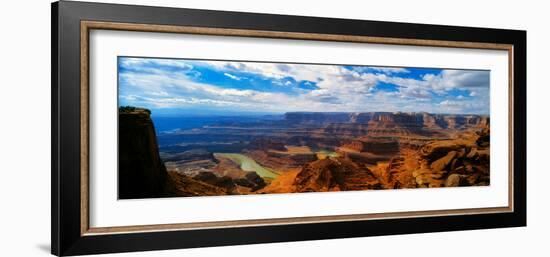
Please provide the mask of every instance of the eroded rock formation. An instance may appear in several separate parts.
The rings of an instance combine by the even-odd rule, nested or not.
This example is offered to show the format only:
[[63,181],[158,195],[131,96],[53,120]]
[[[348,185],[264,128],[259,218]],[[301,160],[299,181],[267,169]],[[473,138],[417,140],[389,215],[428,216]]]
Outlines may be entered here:
[[121,107],[119,111],[119,172],[118,176],[119,180],[119,199],[158,197],[163,191],[167,176],[167,172],[159,154],[154,125],[150,117],[150,111],[138,108],[123,108]]
[[[423,187],[478,186],[489,185],[490,182],[489,173],[490,162],[489,129],[483,129],[473,134],[462,138],[446,140],[441,140],[428,143],[416,151],[403,156],[392,158],[386,170],[388,177],[388,182],[387,187]],[[409,164],[404,166],[405,161]]]
[[313,192],[336,191],[356,190],[375,189],[380,189],[381,185],[379,181],[368,168],[359,165],[347,159],[341,158],[328,158],[306,164],[297,175],[294,182],[297,192]]
[[[119,143],[120,147],[119,166],[119,197],[123,199],[169,196],[192,196],[308,192],[436,187],[477,186],[489,185],[490,135],[488,117],[479,115],[451,115],[443,114],[388,112],[335,113],[313,113],[303,112],[287,113],[282,117],[255,122],[249,119],[244,122],[229,120],[200,128],[164,135],[166,142],[173,142],[159,155],[155,130],[148,110],[122,106],[119,116]],[[182,137],[186,142],[175,140]]]

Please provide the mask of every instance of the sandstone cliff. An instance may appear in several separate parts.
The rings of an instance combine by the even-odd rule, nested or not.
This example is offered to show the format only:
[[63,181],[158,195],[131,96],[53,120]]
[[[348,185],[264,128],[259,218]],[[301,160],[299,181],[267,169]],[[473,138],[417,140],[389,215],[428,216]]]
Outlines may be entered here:
[[[160,156],[154,126],[150,116],[150,111],[142,108],[126,107],[120,107],[119,112],[119,199],[126,199],[185,196],[223,195],[235,193],[236,184],[229,178],[217,178],[212,173],[198,175],[193,178],[178,171],[167,171],[164,163]],[[196,163],[205,158],[213,159],[212,154],[199,150],[164,156],[167,160],[173,161],[183,159]],[[168,162],[177,170],[182,167],[175,162]],[[208,162],[206,166],[212,166]]]
[[125,199],[146,198],[159,196],[163,191],[167,176],[167,171],[159,155],[157,142],[154,125],[150,117],[150,111],[145,109],[126,107],[120,107],[119,112],[119,171],[118,175],[119,181],[119,199]]
[[450,129],[484,128],[489,126],[489,117],[481,115],[432,114],[421,112],[417,113],[413,112],[409,113],[401,112],[370,112],[350,113],[290,112],[285,114],[285,119],[288,124],[309,125],[324,127],[324,132],[332,134],[342,134],[351,136],[370,135],[418,135],[433,136],[434,130]]

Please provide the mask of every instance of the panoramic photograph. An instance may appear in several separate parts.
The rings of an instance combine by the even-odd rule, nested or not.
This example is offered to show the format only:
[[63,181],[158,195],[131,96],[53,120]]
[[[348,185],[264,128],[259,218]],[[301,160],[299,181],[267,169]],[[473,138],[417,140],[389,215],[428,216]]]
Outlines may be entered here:
[[490,186],[490,70],[476,70],[412,67],[391,67],[339,64],[284,63],[222,60],[208,60],[119,56],[118,64],[118,198],[124,199],[318,192],[483,186]]

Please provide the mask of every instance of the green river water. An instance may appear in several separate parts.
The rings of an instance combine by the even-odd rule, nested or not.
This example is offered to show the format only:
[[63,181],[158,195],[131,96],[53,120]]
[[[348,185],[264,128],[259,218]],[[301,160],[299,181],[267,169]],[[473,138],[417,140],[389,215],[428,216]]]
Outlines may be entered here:
[[215,155],[222,157],[227,158],[238,164],[242,170],[247,171],[254,171],[260,176],[264,178],[272,178],[272,179],[276,178],[279,174],[270,169],[264,167],[260,165],[254,160],[249,157],[242,154],[234,153],[215,153]]
[[[254,171],[260,176],[264,178],[269,178],[273,179],[280,175],[278,173],[268,168],[262,166],[255,161],[251,158],[245,155],[237,153],[215,153],[216,156],[218,156],[229,159],[240,166],[241,169],[245,171]],[[322,155],[322,158],[334,157],[338,157],[338,154],[334,152],[325,150],[320,150],[315,152],[320,159]]]

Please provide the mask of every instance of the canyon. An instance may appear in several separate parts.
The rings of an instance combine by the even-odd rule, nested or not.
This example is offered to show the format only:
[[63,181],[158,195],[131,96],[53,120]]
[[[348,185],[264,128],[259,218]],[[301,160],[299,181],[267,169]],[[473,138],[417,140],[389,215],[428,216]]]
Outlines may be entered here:
[[[199,124],[182,128],[177,127],[155,131],[155,120],[146,109],[122,106],[119,111],[119,198],[132,198],[286,193],[447,187],[468,186],[490,186],[490,118],[483,115],[473,115],[390,112],[289,112],[281,114],[212,117],[172,117],[171,119]],[[164,128],[166,118],[157,121]]]

